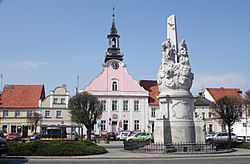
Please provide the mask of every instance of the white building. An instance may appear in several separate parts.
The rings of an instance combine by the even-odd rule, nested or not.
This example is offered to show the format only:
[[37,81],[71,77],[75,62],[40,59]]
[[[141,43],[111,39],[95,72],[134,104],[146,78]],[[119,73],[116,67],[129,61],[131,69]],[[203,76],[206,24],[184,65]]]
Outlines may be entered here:
[[[40,126],[45,128],[48,126],[62,126],[66,127],[66,126],[70,127],[71,126],[75,126],[75,123],[72,122],[70,113],[68,109],[68,103],[70,96],[65,84],[61,86],[57,86],[54,90],[51,91],[49,95],[45,97],[46,98],[39,102],[39,108],[40,108],[42,112],[43,118],[41,121],[41,125]],[[70,133],[71,131],[75,131],[74,127],[73,129],[67,128],[67,132]]]

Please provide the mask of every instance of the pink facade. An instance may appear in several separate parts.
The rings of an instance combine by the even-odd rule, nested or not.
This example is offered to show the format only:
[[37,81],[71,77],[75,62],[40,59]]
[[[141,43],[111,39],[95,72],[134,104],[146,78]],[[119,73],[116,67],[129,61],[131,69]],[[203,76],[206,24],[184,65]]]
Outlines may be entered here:
[[[105,63],[103,70],[90,84],[85,87],[82,91],[86,91],[91,93],[97,96],[100,101],[105,101],[105,108],[103,112],[102,117],[98,122],[99,126],[101,123],[103,127],[101,128],[97,125],[94,131],[97,134],[103,131],[109,132],[112,131],[117,133],[123,130],[127,130],[131,131],[138,130],[143,130],[148,131],[148,92],[144,88],[140,86],[136,80],[135,80],[127,73],[125,64],[119,60],[113,59]],[[113,103],[115,100],[117,103],[117,108],[115,111],[113,108]],[[128,110],[124,110],[124,101],[127,101]],[[138,110],[135,109],[135,103],[138,103]],[[118,66],[114,68],[114,63],[118,64]],[[127,125],[124,125],[124,122],[127,122]],[[116,87],[113,86],[115,81]],[[136,126],[136,121],[139,126]]]
[[118,86],[118,90],[121,92],[129,93],[130,92],[135,92],[139,94],[147,94],[147,91],[145,90],[140,86],[139,85],[136,80],[135,80],[127,73],[125,64],[117,60],[116,60],[119,65],[120,66],[116,69],[113,69],[111,65],[113,61],[114,60],[107,62],[104,66],[103,70],[100,75],[96,78],[87,86],[83,89],[83,90],[91,92],[95,92],[112,91],[112,84],[115,80],[116,81]]

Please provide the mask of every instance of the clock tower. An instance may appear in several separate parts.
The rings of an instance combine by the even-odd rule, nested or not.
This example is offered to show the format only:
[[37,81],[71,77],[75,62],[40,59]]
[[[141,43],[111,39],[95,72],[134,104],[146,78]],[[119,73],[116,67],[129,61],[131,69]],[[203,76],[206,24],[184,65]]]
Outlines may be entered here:
[[111,60],[114,59],[118,60],[122,62],[123,60],[123,55],[120,51],[119,45],[119,41],[120,35],[118,35],[118,32],[115,25],[115,20],[114,7],[113,9],[113,13],[112,18],[113,16],[112,22],[112,26],[110,30],[110,34],[108,35],[107,35],[109,46],[107,50],[105,58],[104,63],[106,63]]

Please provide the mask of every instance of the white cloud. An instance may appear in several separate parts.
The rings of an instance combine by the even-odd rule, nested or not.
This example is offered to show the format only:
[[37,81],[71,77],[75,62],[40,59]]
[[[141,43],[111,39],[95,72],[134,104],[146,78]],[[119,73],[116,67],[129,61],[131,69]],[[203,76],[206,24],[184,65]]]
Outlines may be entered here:
[[25,60],[27,61],[17,62],[10,62],[0,63],[0,67],[13,68],[23,68],[27,69],[32,68],[37,68],[43,66],[50,64],[49,63],[41,61]]
[[203,88],[216,87],[229,87],[240,88],[244,88],[249,80],[248,76],[242,73],[241,73],[229,72],[231,73],[217,74],[195,74],[195,76],[193,84],[191,91],[195,94],[196,94],[202,90]]
[[39,61],[24,61],[20,63],[21,66],[25,68],[37,68],[41,66],[48,65],[48,63],[47,62]]

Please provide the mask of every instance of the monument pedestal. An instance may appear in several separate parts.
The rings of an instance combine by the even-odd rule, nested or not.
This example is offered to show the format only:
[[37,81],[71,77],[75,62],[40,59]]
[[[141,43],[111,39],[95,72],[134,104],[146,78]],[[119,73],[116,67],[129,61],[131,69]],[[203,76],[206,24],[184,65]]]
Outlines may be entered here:
[[[195,127],[193,119],[194,103],[194,98],[191,93],[183,90],[175,90],[174,92],[170,91],[166,92],[169,94],[163,93],[159,96],[160,106],[160,113],[158,114],[158,118],[155,124],[155,138],[157,138],[157,142],[161,142],[165,144],[172,143],[178,143],[182,142],[193,143],[195,142]],[[165,96],[162,95],[164,94]]]
[[164,118],[165,119],[157,119],[156,123],[155,121],[155,125],[154,140],[155,138],[154,142],[157,143],[162,143],[167,144],[172,143],[171,133],[170,124],[169,120],[168,120]]

